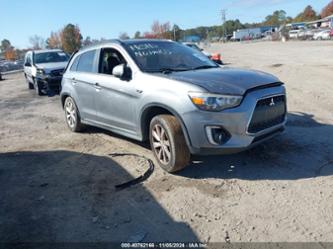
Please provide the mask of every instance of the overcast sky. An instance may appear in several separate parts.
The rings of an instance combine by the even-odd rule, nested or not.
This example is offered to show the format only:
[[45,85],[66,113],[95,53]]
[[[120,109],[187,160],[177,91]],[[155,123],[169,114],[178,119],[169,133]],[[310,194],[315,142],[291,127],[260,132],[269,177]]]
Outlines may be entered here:
[[36,34],[45,38],[49,36],[51,31],[56,31],[62,28],[65,24],[69,23],[78,24],[84,37],[88,35],[94,38],[117,38],[120,32],[126,32],[131,36],[137,31],[149,31],[151,25],[154,20],[158,20],[162,22],[170,21],[172,25],[174,22],[182,28],[187,28],[200,26],[221,25],[220,9],[227,9],[227,19],[239,19],[243,22],[260,22],[269,14],[278,9],[282,9],[286,11],[287,15],[294,16],[304,9],[306,5],[311,4],[316,11],[320,11],[330,0],[215,0],[93,0],[55,0],[51,1],[41,0],[0,0],[0,6],[1,10],[0,19],[0,40],[6,38],[10,40],[14,46],[21,48],[29,46],[29,37]]

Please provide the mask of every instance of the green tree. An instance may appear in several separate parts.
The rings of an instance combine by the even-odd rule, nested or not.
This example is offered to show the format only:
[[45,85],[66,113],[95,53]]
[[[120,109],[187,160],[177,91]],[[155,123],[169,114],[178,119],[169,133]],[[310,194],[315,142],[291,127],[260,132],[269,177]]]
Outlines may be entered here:
[[237,19],[235,20],[229,20],[224,23],[220,29],[221,30],[222,28],[222,34],[220,30],[219,34],[220,33],[221,34],[220,37],[223,33],[223,30],[225,30],[225,34],[229,35],[234,33],[233,32],[239,29],[245,28],[245,26]]
[[119,39],[124,40],[130,39],[129,35],[125,32],[121,32],[119,35]]
[[1,52],[5,52],[6,51],[12,47],[10,41],[7,39],[3,39],[1,42],[1,47],[0,45]]
[[136,39],[140,39],[141,37],[141,32],[140,31],[136,31],[134,35],[135,40]]
[[81,48],[82,42],[82,35],[81,35],[79,27],[76,25],[71,24],[67,24],[61,33],[61,41],[63,48],[64,51],[70,54]]
[[181,39],[182,30],[181,29],[177,24],[174,24],[172,28],[172,34],[173,40],[177,41]]
[[263,25],[276,26],[278,26],[285,23],[287,19],[286,12],[283,10],[277,10],[272,13],[274,14],[269,15],[266,17],[264,23],[263,21]]

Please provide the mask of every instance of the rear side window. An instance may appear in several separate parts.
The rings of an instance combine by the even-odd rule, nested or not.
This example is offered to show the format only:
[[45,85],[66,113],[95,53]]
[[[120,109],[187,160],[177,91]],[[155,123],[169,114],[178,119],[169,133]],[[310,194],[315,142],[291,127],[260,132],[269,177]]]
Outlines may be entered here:
[[75,71],[82,72],[93,72],[94,61],[96,52],[96,50],[93,50],[86,52],[80,55],[79,60],[78,58],[77,70]]

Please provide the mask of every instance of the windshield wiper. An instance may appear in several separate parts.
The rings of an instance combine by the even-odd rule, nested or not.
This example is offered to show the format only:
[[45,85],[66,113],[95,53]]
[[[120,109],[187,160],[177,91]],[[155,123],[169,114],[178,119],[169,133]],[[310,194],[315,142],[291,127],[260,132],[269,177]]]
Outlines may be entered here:
[[200,66],[192,68],[190,69],[194,70],[207,69],[213,68],[217,68],[219,66],[206,65],[202,65],[204,66]]
[[158,73],[169,74],[173,72],[177,72],[190,70],[187,68],[159,68],[161,69],[151,70],[146,70],[149,72]]

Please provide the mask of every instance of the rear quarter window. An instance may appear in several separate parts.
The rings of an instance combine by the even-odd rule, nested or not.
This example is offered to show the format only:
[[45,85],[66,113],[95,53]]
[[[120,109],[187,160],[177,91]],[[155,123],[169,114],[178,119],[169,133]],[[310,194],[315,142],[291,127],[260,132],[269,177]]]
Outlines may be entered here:
[[80,55],[76,57],[73,62],[70,68],[70,71],[77,71],[77,68],[80,57]]
[[95,58],[96,50],[92,50],[81,54],[79,57],[77,66],[76,71],[81,72],[93,72],[94,70],[94,62]]

